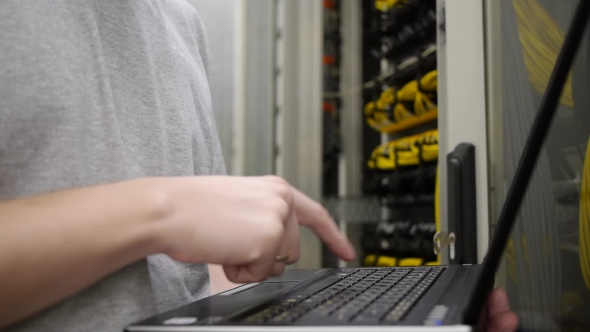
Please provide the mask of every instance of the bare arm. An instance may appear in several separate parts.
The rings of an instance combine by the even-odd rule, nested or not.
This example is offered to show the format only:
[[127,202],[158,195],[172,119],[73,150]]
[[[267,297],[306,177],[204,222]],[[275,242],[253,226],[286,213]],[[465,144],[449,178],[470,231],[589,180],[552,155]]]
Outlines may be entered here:
[[[82,290],[115,271],[137,260],[154,253],[163,253],[179,261],[191,263],[209,263],[223,267],[225,274],[214,268],[216,279],[214,287],[229,288],[229,282],[244,283],[265,280],[268,276],[282,274],[286,263],[293,263],[298,259],[299,239],[296,211],[315,217],[301,219],[320,236],[340,258],[351,260],[354,256],[353,250],[348,242],[338,231],[325,213],[320,213],[320,206],[296,192],[283,180],[275,177],[247,178],[212,176],[137,180],[52,193],[29,198],[0,202],[0,313],[0,329],[30,316]],[[287,261],[277,261],[276,256],[291,253]]]
[[[145,181],[135,181],[125,183],[106,185],[65,191],[24,199],[0,202],[0,286],[0,329],[18,321],[78,292],[111,273],[141,258],[164,249],[158,241],[160,222],[167,214],[165,203],[155,188]],[[25,294],[35,294],[34,298]]]

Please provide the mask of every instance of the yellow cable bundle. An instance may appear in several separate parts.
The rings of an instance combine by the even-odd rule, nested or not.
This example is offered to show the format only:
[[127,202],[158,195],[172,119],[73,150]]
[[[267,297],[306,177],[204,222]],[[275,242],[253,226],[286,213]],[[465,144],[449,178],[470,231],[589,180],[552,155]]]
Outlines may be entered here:
[[[420,81],[415,80],[408,83],[399,90],[394,87],[390,87],[383,91],[377,101],[372,101],[366,104],[364,110],[364,114],[368,125],[378,131],[383,132],[388,130],[387,128],[395,123],[399,123],[432,110],[437,110],[436,104],[431,101],[431,95],[437,92],[437,71],[435,70],[430,72],[420,79]],[[393,120],[388,117],[387,111],[389,107],[393,107]],[[413,103],[414,107],[414,112],[410,111],[406,105]]]
[[[516,14],[520,41],[523,47],[523,55],[529,78],[535,90],[542,94],[545,92],[550,77],[564,40],[564,33],[557,24],[547,12],[542,5],[535,0],[513,0],[513,4]],[[571,83],[571,74],[570,74],[564,87],[561,97],[561,103],[569,107],[573,107],[573,101]]]
[[415,135],[400,139],[396,141],[392,142],[395,147],[395,152],[397,156],[397,166],[407,166],[418,165],[420,162],[419,154],[420,150],[418,143],[420,139],[420,135]]
[[434,70],[425,75],[420,81],[420,89],[416,93],[414,100],[414,110],[417,115],[421,115],[431,110],[437,109],[437,105],[431,101],[431,97],[425,93],[436,93],[438,88],[438,83],[437,70]]
[[437,108],[435,103],[432,102],[428,93],[435,93],[437,90],[437,71],[435,70],[430,72],[420,79],[420,81],[417,80],[411,81],[398,91],[397,95],[398,101],[409,103],[413,102],[415,115],[419,116],[429,111]]
[[396,169],[394,148],[392,144],[388,143],[387,144],[383,144],[375,148],[371,156],[371,160],[369,160],[368,165],[371,169],[387,170],[391,170]]
[[416,94],[414,105],[414,109],[416,113],[416,115],[421,115],[427,112],[432,110],[437,109],[437,105],[428,98],[428,96],[423,93],[419,91]]
[[392,8],[396,6],[399,6],[405,3],[405,0],[376,0],[375,3],[375,7],[379,10],[383,12],[387,12],[388,11]]
[[397,100],[396,109],[399,104],[399,110],[395,109],[394,114],[395,120],[398,122],[416,115],[421,115],[421,113],[414,114],[408,110],[403,103],[411,103],[415,101],[418,90],[418,82],[415,80],[408,83],[398,91],[397,96]]
[[385,114],[380,110],[377,108],[376,103],[372,101],[372,102],[367,103],[364,109],[364,114],[368,125],[378,130],[379,125],[380,126],[384,124],[380,123],[382,122]]
[[415,115],[410,111],[407,108],[403,103],[397,102],[394,107],[394,118],[396,122],[400,122],[407,119],[414,117]]
[[437,70],[433,70],[422,77],[420,81],[421,88],[423,91],[432,92],[436,92],[438,88],[438,75]]
[[382,144],[374,149],[368,162],[368,164],[369,168],[374,169],[376,168],[377,164],[377,159],[379,155],[383,153],[382,147],[384,146]]
[[590,140],[587,146],[584,164],[580,194],[579,228],[579,249],[580,255],[579,254],[580,264],[586,286],[590,291]]
[[393,104],[395,101],[395,90],[392,86],[391,88],[386,89],[381,95],[379,99],[376,104],[378,108],[384,109],[389,105]]
[[400,259],[399,264],[400,267],[405,267],[422,266],[423,264],[423,259],[421,258],[403,258],[405,259]]
[[392,87],[385,90],[381,95],[379,99],[376,104],[377,108],[384,110],[389,106],[394,105],[393,116],[395,121],[398,122],[403,120],[415,116],[407,109],[405,105],[398,102],[397,93],[398,95],[399,91]]
[[416,94],[418,91],[418,80],[414,80],[409,82],[401,88],[398,92],[397,97],[398,97],[398,101],[406,102],[410,102],[414,101]]
[[422,160],[427,161],[434,161],[438,160],[438,154],[439,150],[438,141],[438,130],[432,130],[426,132],[420,137],[421,155]]
[[366,104],[364,109],[364,113],[367,124],[379,132],[384,127],[392,124],[392,121],[388,117],[386,113],[386,108],[392,103],[394,98],[393,94],[394,92],[393,87],[385,90],[377,101],[372,101]]

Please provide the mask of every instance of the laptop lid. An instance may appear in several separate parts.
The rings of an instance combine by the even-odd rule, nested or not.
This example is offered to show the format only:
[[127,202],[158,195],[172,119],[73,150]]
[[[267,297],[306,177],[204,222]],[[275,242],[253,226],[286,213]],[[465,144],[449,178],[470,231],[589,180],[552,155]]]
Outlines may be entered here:
[[[495,280],[495,275],[501,261],[528,187],[558,107],[564,87],[580,46],[590,15],[590,0],[580,0],[578,4],[555,65],[525,145],[517,168],[507,194],[498,222],[479,276],[475,284],[464,313],[465,323],[474,326],[478,323],[482,309]],[[529,15],[536,15],[532,11]]]

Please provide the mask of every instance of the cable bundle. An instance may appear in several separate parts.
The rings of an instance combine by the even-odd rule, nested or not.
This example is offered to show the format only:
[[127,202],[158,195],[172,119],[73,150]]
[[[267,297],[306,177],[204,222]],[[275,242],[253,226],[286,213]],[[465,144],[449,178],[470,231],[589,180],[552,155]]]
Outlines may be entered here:
[[[552,17],[547,12],[541,4],[534,0],[521,0],[512,2],[517,16],[518,33],[523,49],[524,62],[527,70],[530,81],[537,92],[544,94],[558,56],[564,41],[564,33]],[[573,107],[573,101],[570,75],[567,80],[562,93],[561,99],[561,103],[569,107]]]
[[437,71],[433,70],[418,80],[414,80],[407,83],[400,89],[393,87],[388,88],[382,92],[378,100],[369,102],[365,107],[364,113],[367,123],[373,128],[382,132],[387,132],[387,128],[396,123],[400,123],[411,118],[422,116],[428,112],[437,110],[437,104],[433,101],[436,96],[438,86],[437,77]]
[[438,130],[432,130],[424,133],[420,138],[419,144],[421,148],[421,160],[428,162],[438,161],[439,144],[438,146]]
[[397,6],[399,6],[403,5],[406,1],[407,0],[376,0],[375,2],[375,6],[379,11],[386,12]]
[[362,244],[363,248],[367,253],[363,260],[364,266],[411,266],[430,265],[438,260],[433,251],[433,246],[432,239],[436,231],[436,227],[434,223],[429,222],[405,220],[400,220],[393,222],[385,221],[380,223],[375,227],[366,231],[365,238]]
[[372,151],[371,158],[368,162],[369,168],[384,171],[391,171],[401,167],[418,165],[423,162],[433,162],[438,160],[438,130],[431,130],[418,135],[410,136],[388,142],[379,146]]
[[397,165],[400,167],[407,166],[412,166],[420,164],[420,150],[419,141],[422,135],[415,135],[407,137],[394,141],[394,150],[396,154]]
[[396,168],[394,146],[388,143],[379,146],[372,152],[371,158],[368,162],[368,166],[372,169],[376,169],[386,171],[394,170]]

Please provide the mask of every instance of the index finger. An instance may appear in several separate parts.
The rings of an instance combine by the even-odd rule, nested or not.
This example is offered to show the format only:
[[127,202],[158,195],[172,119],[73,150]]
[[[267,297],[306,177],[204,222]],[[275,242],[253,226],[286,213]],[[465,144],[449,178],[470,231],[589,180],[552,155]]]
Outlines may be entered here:
[[310,228],[328,247],[335,255],[344,260],[350,261],[355,258],[355,249],[347,238],[338,228],[336,224],[324,207],[294,188],[294,201],[295,211],[299,224]]

